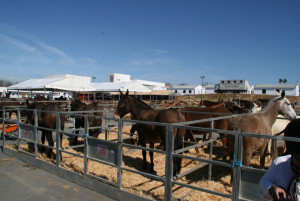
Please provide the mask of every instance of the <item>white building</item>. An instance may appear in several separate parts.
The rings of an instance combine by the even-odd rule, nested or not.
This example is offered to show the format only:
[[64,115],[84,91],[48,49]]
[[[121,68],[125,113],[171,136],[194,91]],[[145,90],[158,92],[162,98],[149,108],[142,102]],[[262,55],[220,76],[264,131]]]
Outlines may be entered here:
[[299,96],[299,88],[298,84],[256,84],[254,87],[254,94],[261,94],[276,95],[275,90],[276,90],[280,92],[283,90],[285,90],[285,94],[287,95],[294,96]]
[[[131,83],[133,81],[145,86],[152,90],[166,90],[165,85],[165,83],[150,81],[134,79],[131,79],[131,76],[126,74],[113,73],[109,75],[109,81],[114,83],[119,82],[124,82],[122,83],[129,82]],[[154,89],[155,88],[157,89]]]
[[170,88],[167,89],[172,90],[171,94],[169,95],[176,95],[174,96],[181,95],[194,95],[203,93],[203,94],[205,93],[204,90],[202,92],[202,86],[200,85],[180,85],[176,86],[173,86]]
[[131,76],[126,74],[112,73],[113,74],[109,74],[109,82],[127,82],[131,81]]
[[0,87],[0,97],[5,97],[7,92],[7,87]]
[[214,94],[215,92],[215,84],[208,84],[204,86],[203,87],[204,94]]

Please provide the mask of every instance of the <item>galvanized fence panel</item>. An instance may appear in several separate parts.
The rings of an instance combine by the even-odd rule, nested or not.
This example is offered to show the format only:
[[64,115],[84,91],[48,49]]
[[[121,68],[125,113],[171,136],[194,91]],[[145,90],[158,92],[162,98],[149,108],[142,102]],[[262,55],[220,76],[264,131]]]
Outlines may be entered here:
[[[120,119],[116,119],[104,116],[97,118],[102,118],[104,130],[105,140],[95,138],[87,135],[89,128],[87,121],[89,115],[79,114],[71,114],[74,115],[82,115],[85,119],[85,126],[83,133],[78,135],[84,139],[84,144],[80,146],[84,147],[84,155],[79,155],[69,152],[68,149],[76,148],[71,146],[66,148],[60,147],[59,139],[60,134],[68,134],[72,136],[76,135],[71,131],[63,131],[59,128],[55,128],[57,146],[52,148],[56,149],[57,156],[57,168],[63,168],[60,164],[59,153],[63,152],[84,158],[84,176],[91,177],[122,189],[123,183],[122,175],[124,170],[163,182],[165,186],[164,200],[173,200],[173,185],[177,185],[194,190],[201,191],[234,200],[260,200],[259,194],[258,183],[261,177],[264,173],[264,170],[244,166],[241,164],[242,158],[242,141],[244,136],[248,136],[278,140],[296,141],[300,142],[300,139],[288,137],[262,135],[232,131],[213,129],[213,122],[222,118],[229,118],[227,117],[220,117],[203,120],[193,121],[192,123],[211,121],[211,128],[206,128],[186,126],[192,122],[173,124],[168,124]],[[178,157],[201,162],[204,164],[222,166],[225,168],[232,169],[233,175],[232,194],[228,194],[215,191],[190,184],[179,181],[178,179],[187,175],[203,167],[203,165],[192,168],[173,177],[173,158]],[[226,134],[235,136],[235,149],[234,151],[235,159],[233,163],[216,160],[212,158],[213,141],[217,140],[211,136],[210,140],[205,143],[198,143],[178,150],[174,150],[174,128],[188,129]],[[126,167],[122,164],[122,157],[124,153],[123,148],[151,151],[166,155],[165,168],[165,177],[162,177]],[[123,132],[123,126],[125,125],[137,124],[149,124],[159,126],[166,126],[167,134],[165,150],[153,149],[130,144],[125,142],[125,139],[131,139],[133,136],[125,137],[130,134]],[[20,147],[20,141],[23,140],[34,143],[35,147],[35,157],[37,157],[38,146],[42,146],[37,139],[37,129],[47,129],[39,126],[36,119],[35,125],[27,125],[20,122],[20,115],[17,115],[17,119],[13,122],[17,123],[19,127],[18,134],[18,144]],[[95,161],[102,164],[110,166],[117,169],[117,183],[94,175],[89,174],[88,165],[89,161]],[[210,144],[208,159],[184,155],[184,151],[198,147],[204,144]],[[118,140],[109,140],[109,135],[113,127],[117,127]],[[4,114],[3,126],[12,120],[7,120]],[[61,122],[60,115],[57,115],[57,126]],[[208,178],[211,179],[211,168],[208,169]],[[20,114],[20,110],[27,110],[23,108],[18,108],[18,114]],[[4,130],[2,135],[8,135]],[[5,143],[3,136],[3,148]]]

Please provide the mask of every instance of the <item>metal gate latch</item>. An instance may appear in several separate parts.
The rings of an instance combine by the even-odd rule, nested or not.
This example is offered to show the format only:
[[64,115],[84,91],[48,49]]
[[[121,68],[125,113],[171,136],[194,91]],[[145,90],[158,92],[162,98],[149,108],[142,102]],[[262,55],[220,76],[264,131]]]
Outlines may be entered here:
[[232,168],[239,166],[242,166],[242,162],[240,161],[236,161],[235,158],[235,154],[233,154],[233,161]]

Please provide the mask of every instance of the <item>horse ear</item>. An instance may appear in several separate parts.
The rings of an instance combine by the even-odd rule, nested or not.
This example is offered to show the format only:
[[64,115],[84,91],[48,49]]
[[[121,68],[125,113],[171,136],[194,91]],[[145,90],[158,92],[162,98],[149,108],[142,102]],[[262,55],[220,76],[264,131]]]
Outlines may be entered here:
[[280,95],[280,93],[276,90],[274,90],[274,91],[276,95]]
[[281,97],[284,98],[285,96],[285,90],[283,90],[281,94]]
[[120,89],[119,91],[120,93],[120,97],[123,97],[124,95]]
[[127,89],[125,96],[128,96],[129,94],[129,90]]
[[29,102],[27,98],[26,101],[26,105],[29,106]]

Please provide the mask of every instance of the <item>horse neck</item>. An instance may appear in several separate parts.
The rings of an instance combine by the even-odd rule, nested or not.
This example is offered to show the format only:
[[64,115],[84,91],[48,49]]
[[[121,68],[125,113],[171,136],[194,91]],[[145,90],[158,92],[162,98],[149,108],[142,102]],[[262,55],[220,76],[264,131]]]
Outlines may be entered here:
[[279,101],[273,101],[271,100],[264,109],[260,111],[261,115],[262,113],[263,115],[271,127],[273,125],[276,120],[279,113]]
[[141,120],[142,117],[144,113],[145,112],[149,110],[154,110],[153,108],[139,100],[131,97],[129,97],[128,102],[129,108],[129,112],[133,115],[131,116],[135,119],[133,120]]

